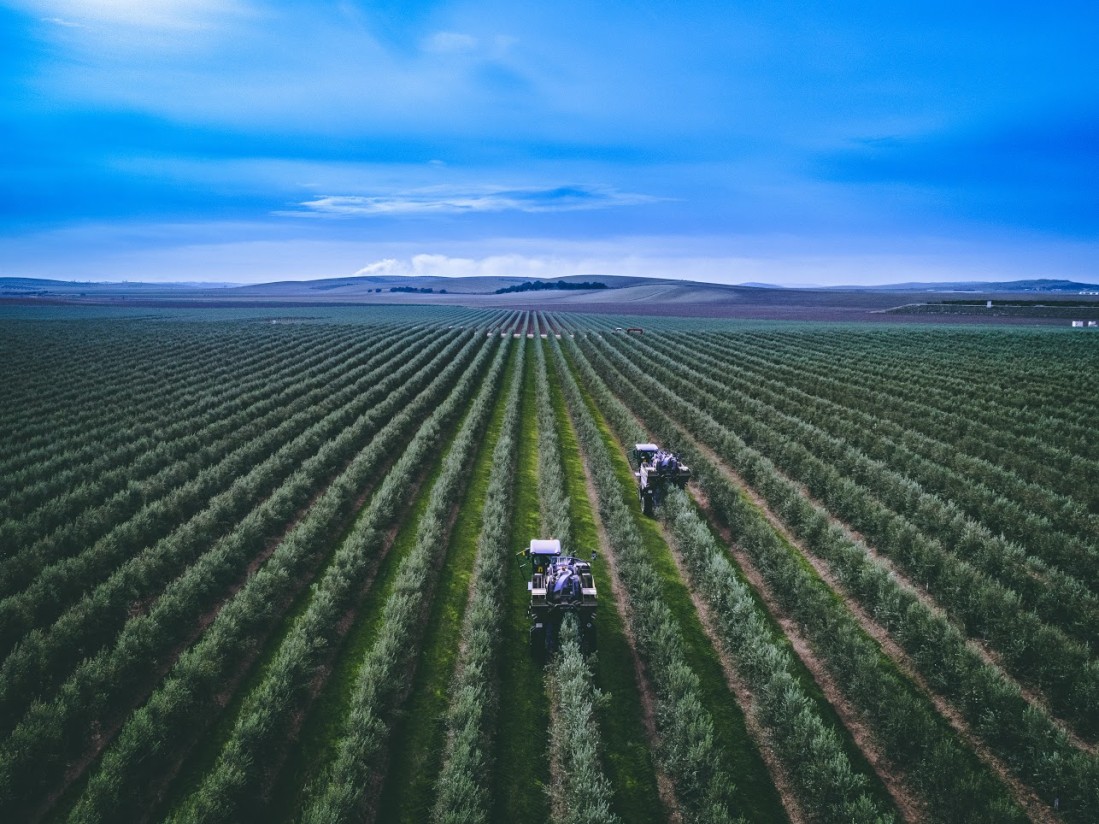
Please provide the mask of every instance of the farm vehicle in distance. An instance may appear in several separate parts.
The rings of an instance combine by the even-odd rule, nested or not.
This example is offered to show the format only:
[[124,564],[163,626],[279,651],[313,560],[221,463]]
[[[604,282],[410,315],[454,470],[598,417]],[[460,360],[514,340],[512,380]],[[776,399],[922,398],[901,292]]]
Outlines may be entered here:
[[[580,634],[581,649],[585,653],[594,652],[596,645],[596,629],[595,622],[597,595],[590,562],[562,553],[560,541],[555,539],[533,539],[528,549],[521,550],[519,555],[526,555],[531,565],[527,586],[530,596],[528,615],[530,619],[529,637],[532,654],[548,659],[557,648],[561,623],[566,614],[575,614]],[[591,560],[595,561],[596,553],[592,551]]]
[[690,469],[679,460],[678,456],[651,443],[640,443],[635,445],[633,452],[633,459],[638,468],[634,473],[638,488],[639,499],[643,514],[652,517],[656,507],[661,504],[668,485],[674,485],[682,490],[690,479]]

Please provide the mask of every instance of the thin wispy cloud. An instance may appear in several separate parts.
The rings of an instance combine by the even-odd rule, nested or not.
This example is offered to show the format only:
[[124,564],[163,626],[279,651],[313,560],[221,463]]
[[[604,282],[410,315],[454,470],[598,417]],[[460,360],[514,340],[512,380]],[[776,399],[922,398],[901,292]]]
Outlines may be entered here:
[[156,0],[152,2],[134,3],[127,0],[15,0],[14,5],[21,6],[38,13],[40,20],[58,27],[86,29],[109,30],[115,35],[119,29],[162,30],[169,31],[208,29],[222,19],[247,13],[247,0]]
[[378,195],[326,195],[300,203],[300,210],[282,211],[277,214],[301,217],[364,217],[444,214],[449,215],[514,211],[533,213],[604,209],[658,202],[661,198],[643,194],[622,192],[607,187],[561,186],[552,188],[504,188],[465,190],[435,187],[399,193]]
[[[1084,279],[1099,267],[1099,210],[1095,201],[1099,19],[1086,3],[1039,5],[1018,16],[973,3],[947,17],[924,5],[764,3],[519,4],[494,0],[418,3],[285,3],[239,0],[8,0],[4,5],[4,72],[0,74],[0,122],[6,124],[0,176],[9,183],[0,228],[0,258],[11,273],[190,280],[199,272],[221,281],[344,274],[377,263],[416,271],[619,272],[642,272],[781,282],[852,282],[853,274],[897,280],[963,279],[978,272]],[[929,238],[950,240],[934,257],[921,253]],[[563,243],[611,247],[564,253]],[[40,233],[72,228],[62,241]],[[426,249],[447,259],[416,257]]]
[[441,31],[433,34],[424,40],[423,48],[426,52],[439,54],[470,53],[478,48],[478,39],[465,33]]
[[68,28],[85,28],[85,25],[77,22],[57,17],[43,17],[41,21],[57,26]]

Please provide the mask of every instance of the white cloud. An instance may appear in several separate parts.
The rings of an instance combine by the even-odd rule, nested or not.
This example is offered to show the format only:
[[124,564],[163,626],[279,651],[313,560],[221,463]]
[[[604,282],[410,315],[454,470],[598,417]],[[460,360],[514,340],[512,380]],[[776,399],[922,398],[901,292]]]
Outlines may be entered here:
[[400,262],[394,258],[387,258],[367,265],[352,273],[356,276],[404,274],[403,268]]
[[355,217],[477,213],[510,211],[531,212],[556,212],[598,209],[652,203],[662,199],[650,195],[622,192],[607,187],[562,186],[550,188],[485,188],[478,190],[455,189],[450,187],[433,187],[392,194],[372,195],[325,195],[299,204],[303,209],[276,213],[287,216]]
[[572,274],[570,262],[562,259],[515,254],[495,255],[479,258],[450,256],[445,254],[419,253],[405,259],[387,258],[369,264],[354,272],[355,276],[377,275],[432,276],[455,277],[482,276],[524,276],[551,277],[557,275],[562,268],[571,270],[559,273]]

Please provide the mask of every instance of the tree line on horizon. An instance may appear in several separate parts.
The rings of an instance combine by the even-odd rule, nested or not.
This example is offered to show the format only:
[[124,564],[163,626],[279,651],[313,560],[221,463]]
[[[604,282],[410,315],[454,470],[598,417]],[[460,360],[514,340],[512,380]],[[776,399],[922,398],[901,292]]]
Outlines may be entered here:
[[591,281],[577,282],[576,283],[561,281],[550,282],[546,281],[529,281],[521,284],[505,287],[495,290],[494,294],[500,294],[533,291],[550,290],[580,290],[605,289],[609,287],[604,283]]

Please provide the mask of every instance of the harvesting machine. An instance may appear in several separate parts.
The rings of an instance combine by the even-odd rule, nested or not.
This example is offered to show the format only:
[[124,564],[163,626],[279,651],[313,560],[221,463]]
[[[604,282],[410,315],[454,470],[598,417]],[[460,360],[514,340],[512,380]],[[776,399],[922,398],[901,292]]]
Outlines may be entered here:
[[[531,649],[535,654],[548,656],[556,650],[561,622],[566,614],[575,612],[580,633],[581,647],[585,653],[595,651],[596,631],[595,621],[597,594],[590,563],[571,555],[563,555],[559,539],[533,539],[528,549],[520,551],[519,555],[526,555],[530,562],[530,578],[527,585],[530,596],[529,616]],[[596,553],[592,551],[591,560],[595,561]]]
[[690,468],[681,462],[677,455],[652,443],[640,443],[635,445],[633,452],[633,459],[638,468],[634,473],[637,482],[639,499],[643,513],[647,516],[652,516],[656,506],[660,504],[669,484],[682,489],[690,479]]

